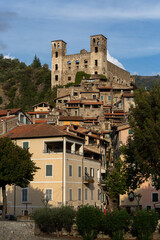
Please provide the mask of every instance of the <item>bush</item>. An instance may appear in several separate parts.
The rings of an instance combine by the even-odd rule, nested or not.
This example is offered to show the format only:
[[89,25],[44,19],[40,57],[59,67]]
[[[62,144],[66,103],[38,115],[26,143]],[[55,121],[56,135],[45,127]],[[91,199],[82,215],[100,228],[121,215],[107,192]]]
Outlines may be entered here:
[[99,231],[101,227],[102,213],[103,212],[99,209],[92,206],[89,206],[87,205],[80,208],[77,213],[76,222],[78,230],[80,234],[83,238],[83,240],[92,240],[96,238]]
[[59,231],[61,231],[63,227],[64,229],[65,227],[66,231],[70,232],[72,227],[75,216],[75,212],[74,211],[71,207],[67,206],[63,206],[65,207],[57,208],[58,207],[51,208],[47,208],[39,209],[35,211],[33,217],[36,223],[42,232],[50,233],[55,232],[57,233],[57,236],[59,236]]
[[106,212],[106,216],[103,217],[103,227],[102,229],[105,233],[110,235],[111,239],[116,240],[123,240],[124,238],[124,233],[128,231],[129,230],[130,220],[130,215],[124,210],[116,210],[112,212]]
[[150,211],[144,210],[140,210],[136,212],[135,213],[133,216],[133,220],[132,229],[131,231],[133,236],[135,236],[139,239],[137,240],[151,240],[153,232],[157,229],[156,228],[158,221],[158,216],[157,212],[153,211],[154,210]]

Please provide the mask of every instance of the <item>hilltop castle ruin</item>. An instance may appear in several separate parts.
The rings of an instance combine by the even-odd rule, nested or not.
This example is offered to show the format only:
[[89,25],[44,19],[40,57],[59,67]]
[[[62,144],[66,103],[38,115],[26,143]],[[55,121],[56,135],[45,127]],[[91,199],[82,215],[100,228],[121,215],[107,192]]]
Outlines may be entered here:
[[75,82],[75,76],[78,71],[83,71],[89,74],[101,74],[105,75],[110,82],[118,83],[122,85],[129,86],[130,84],[130,73],[122,69],[108,61],[107,60],[107,38],[101,34],[99,35],[95,35],[90,37],[90,52],[84,49],[81,50],[79,54],[66,55],[67,43],[62,40],[58,40],[52,41],[52,71],[51,86],[53,87],[59,85],[65,85],[69,83]]

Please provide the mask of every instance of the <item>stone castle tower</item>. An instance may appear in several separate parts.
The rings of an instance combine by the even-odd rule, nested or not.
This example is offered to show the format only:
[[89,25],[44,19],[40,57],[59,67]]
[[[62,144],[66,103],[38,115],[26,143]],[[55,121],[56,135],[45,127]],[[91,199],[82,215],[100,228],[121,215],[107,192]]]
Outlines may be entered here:
[[67,43],[61,40],[52,41],[52,66],[51,87],[59,85],[65,85],[69,83],[75,82],[75,76],[78,71],[83,71],[89,74],[101,74],[105,75],[108,79],[112,78],[117,81],[125,82],[126,81],[128,82],[130,78],[130,74],[124,70],[107,61],[107,38],[101,34],[99,35],[94,35],[90,37],[90,52],[87,52],[85,49],[81,50],[79,54],[66,55]]

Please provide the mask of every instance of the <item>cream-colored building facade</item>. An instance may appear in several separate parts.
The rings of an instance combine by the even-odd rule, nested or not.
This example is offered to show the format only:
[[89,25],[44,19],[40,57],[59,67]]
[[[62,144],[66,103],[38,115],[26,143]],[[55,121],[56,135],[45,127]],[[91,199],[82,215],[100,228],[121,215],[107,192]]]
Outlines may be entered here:
[[[37,208],[44,206],[43,201],[49,198],[49,205],[53,206],[70,205],[76,208],[80,205],[89,203],[88,204],[100,206],[101,204],[101,191],[99,185],[101,166],[99,159],[95,158],[93,152],[93,159],[84,154],[84,141],[82,138],[63,130],[59,127],[47,124],[36,124],[16,128],[9,133],[13,141],[18,145],[24,148],[27,148],[32,155],[32,159],[40,169],[35,174],[34,179],[27,188],[23,188],[12,186],[7,186],[7,213],[11,214],[20,215],[24,214],[25,212],[32,213]],[[2,195],[0,199],[2,205]]]

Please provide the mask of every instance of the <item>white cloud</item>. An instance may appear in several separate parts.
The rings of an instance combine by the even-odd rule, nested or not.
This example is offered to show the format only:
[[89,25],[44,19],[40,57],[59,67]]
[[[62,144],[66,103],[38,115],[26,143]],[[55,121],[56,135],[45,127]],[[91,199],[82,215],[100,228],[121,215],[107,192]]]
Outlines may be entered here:
[[132,72],[134,73],[131,73],[131,75],[140,75],[136,72]]
[[107,60],[110,62],[123,69],[125,69],[123,65],[121,64],[123,63],[121,63],[115,58],[111,56],[108,50],[107,51]]
[[6,56],[5,54],[4,59],[11,59],[12,60],[16,58],[11,56],[10,55],[10,54],[7,55]]

